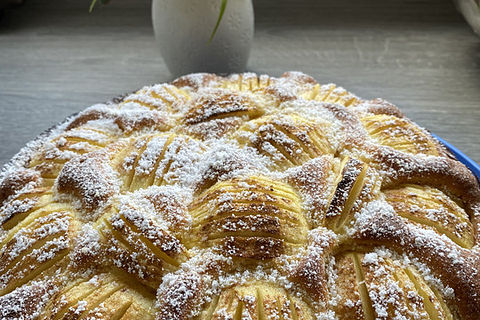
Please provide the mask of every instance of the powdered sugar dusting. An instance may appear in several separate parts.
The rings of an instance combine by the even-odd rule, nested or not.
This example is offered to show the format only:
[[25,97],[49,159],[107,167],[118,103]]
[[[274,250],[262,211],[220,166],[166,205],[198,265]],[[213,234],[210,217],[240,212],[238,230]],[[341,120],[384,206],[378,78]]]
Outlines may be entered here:
[[[468,320],[480,312],[480,261],[475,237],[479,233],[480,190],[469,170],[450,158],[428,132],[403,117],[396,107],[381,99],[366,101],[333,84],[321,85],[304,73],[290,72],[276,78],[248,73],[223,77],[207,74],[188,75],[170,83],[145,87],[114,102],[92,106],[27,145],[0,173],[0,319],[34,319],[64,311],[67,316],[103,319],[108,313],[161,320],[204,318],[225,319],[247,319],[261,315],[266,319],[306,319],[329,320],[346,317],[342,312],[368,313],[378,319],[434,318],[455,313]],[[115,295],[124,306],[109,306],[106,299]],[[93,303],[93,291],[103,298]],[[61,289],[62,293],[51,303],[53,295]],[[406,198],[416,198],[414,207]],[[156,303],[150,310],[141,306]],[[392,207],[393,199],[401,204]]]

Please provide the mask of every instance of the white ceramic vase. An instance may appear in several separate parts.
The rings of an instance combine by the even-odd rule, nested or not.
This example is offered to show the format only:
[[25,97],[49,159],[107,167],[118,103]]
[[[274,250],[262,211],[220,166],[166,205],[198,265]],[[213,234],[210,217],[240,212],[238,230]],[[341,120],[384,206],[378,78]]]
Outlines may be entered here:
[[218,18],[220,12],[221,0],[152,0],[152,18],[156,41],[164,60],[172,75],[178,76],[194,72],[203,72],[224,73],[241,72],[245,70],[247,64],[254,32],[254,14],[251,0],[229,0],[221,22],[215,36],[210,43],[209,40]]
[[474,32],[476,32],[479,37],[480,35],[480,0],[456,0],[457,7],[472,28]]

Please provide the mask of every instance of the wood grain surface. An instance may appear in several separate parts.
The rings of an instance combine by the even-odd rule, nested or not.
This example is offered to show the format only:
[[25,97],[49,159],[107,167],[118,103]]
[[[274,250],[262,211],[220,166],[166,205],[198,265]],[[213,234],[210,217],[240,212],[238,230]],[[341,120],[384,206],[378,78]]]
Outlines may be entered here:
[[[298,70],[310,74],[322,83],[334,82],[365,98],[382,97],[397,105],[413,120],[457,146],[473,159],[480,163],[480,39],[474,35],[450,1],[438,0],[423,1],[375,0],[259,0],[255,2],[256,18],[256,33],[248,70],[277,76],[287,70]],[[103,102],[123,93],[130,92],[144,85],[168,81],[171,77],[154,43],[150,15],[150,2],[143,0],[115,0],[107,8],[98,7],[93,14],[87,14],[89,0],[28,0],[24,6],[6,11],[0,21],[0,165],[9,160],[26,142],[67,116],[97,102]]]

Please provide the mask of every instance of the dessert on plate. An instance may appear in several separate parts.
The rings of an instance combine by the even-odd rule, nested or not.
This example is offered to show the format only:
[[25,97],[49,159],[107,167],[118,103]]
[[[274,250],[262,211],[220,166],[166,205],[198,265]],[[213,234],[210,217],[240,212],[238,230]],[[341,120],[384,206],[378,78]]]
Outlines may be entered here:
[[480,188],[473,174],[426,131],[404,117],[395,106],[382,99],[364,100],[334,84],[320,85],[311,76],[290,71],[278,78],[247,73],[223,77],[211,74],[191,74],[169,83],[149,86],[111,102],[95,105],[67,119],[28,144],[3,168],[0,179],[0,319],[155,319],[159,320],[206,319],[296,319],[480,319],[480,252],[478,246],[480,210]]

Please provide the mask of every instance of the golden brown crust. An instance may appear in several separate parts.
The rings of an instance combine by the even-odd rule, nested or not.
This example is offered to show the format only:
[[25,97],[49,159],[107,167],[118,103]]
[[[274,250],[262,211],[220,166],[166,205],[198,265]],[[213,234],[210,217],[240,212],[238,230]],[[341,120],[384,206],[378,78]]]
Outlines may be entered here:
[[2,204],[11,196],[18,192],[29,184],[36,184],[40,177],[37,171],[25,169],[17,172],[13,174],[5,176],[2,180],[0,184],[0,204]]
[[87,211],[91,211],[104,205],[107,201],[115,192],[115,187],[112,174],[106,166],[107,156],[104,154],[95,153],[97,154],[90,154],[73,159],[64,166],[58,177],[57,190],[60,194],[69,194],[79,199],[83,208]]
[[480,288],[480,276],[478,269],[480,258],[477,250],[469,250],[456,246],[452,243],[440,238],[431,237],[432,233],[407,224],[397,216],[378,212],[376,216],[361,222],[362,226],[358,234],[355,238],[373,245],[380,243],[384,246],[392,248],[401,252],[405,252],[414,256],[426,264],[441,280],[447,286],[451,287],[455,293],[455,297],[448,302],[457,310],[462,319],[475,319],[480,311],[480,295],[476,294]]
[[114,102],[92,106],[51,130],[21,152],[0,174],[0,319],[155,319],[159,320],[290,319],[452,319],[475,320],[480,312],[480,186],[474,175],[427,132],[403,116],[399,109],[383,99],[364,100],[333,84],[320,85],[312,77],[298,72],[288,72],[277,78],[246,72],[225,77],[209,74],[186,75],[170,83],[145,87]]

